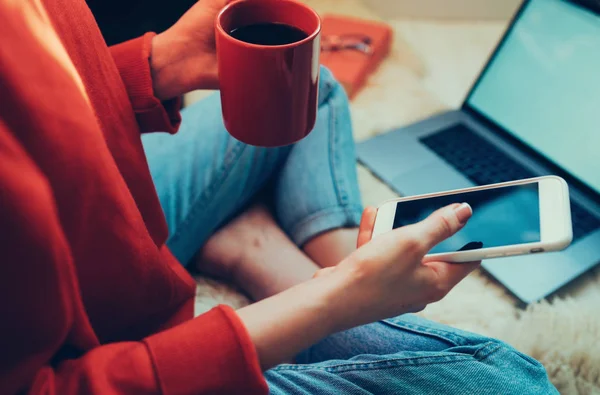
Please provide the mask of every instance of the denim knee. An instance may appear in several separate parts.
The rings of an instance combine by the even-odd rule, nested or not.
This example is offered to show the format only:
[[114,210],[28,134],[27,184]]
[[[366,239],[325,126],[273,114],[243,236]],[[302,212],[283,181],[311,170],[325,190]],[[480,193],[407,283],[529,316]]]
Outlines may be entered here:
[[383,321],[388,325],[412,334],[436,338],[454,346],[452,346],[442,351],[440,355],[471,355],[474,362],[467,367],[473,377],[479,376],[482,382],[489,382],[495,393],[544,394],[554,394],[558,393],[549,380],[544,366],[533,358],[520,352],[505,342],[478,334],[461,330],[439,323],[431,321],[413,314],[408,314]]
[[[542,394],[547,395],[559,393],[551,382],[543,365],[532,357],[522,353],[505,343],[494,339],[489,339],[489,354],[478,356],[480,366],[475,370],[488,380],[483,380],[489,382],[495,393]],[[448,351],[457,351],[457,347]]]
[[529,357],[518,352],[511,347],[499,341],[489,339],[481,343],[453,347],[441,352],[402,352],[385,355],[365,354],[356,356],[347,360],[331,360],[305,365],[281,365],[267,372],[266,376],[272,394],[287,393],[317,393],[324,394],[357,393],[394,394],[402,393],[415,394],[441,393],[446,394],[487,394],[542,395],[559,394],[556,389],[549,380],[545,370],[541,364]]

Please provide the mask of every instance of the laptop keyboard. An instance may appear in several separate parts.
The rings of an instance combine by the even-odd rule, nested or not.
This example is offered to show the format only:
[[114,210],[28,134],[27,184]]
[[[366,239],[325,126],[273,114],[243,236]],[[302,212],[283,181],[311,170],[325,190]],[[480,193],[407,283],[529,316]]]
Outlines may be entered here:
[[[458,124],[420,139],[422,143],[477,185],[484,185],[536,177],[534,173],[512,159],[488,141],[462,124]],[[600,220],[578,204],[571,201],[571,206],[573,229],[573,237],[574,241],[583,237],[600,227]]]

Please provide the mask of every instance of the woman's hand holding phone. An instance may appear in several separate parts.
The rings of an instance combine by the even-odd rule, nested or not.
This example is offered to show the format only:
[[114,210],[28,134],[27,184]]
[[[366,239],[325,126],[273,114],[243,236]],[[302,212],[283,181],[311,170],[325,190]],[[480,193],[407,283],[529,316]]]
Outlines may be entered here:
[[427,304],[440,300],[457,284],[478,266],[480,262],[461,264],[455,264],[436,261],[423,263],[423,258],[435,245],[451,236],[461,229],[472,215],[471,207],[466,204],[456,204],[438,210],[425,220],[419,223],[394,230],[371,240],[377,209],[368,207],[363,214],[358,239],[358,249],[336,267],[325,269],[317,273],[316,277],[337,275],[345,278],[344,296],[340,298],[347,306],[341,307],[349,316],[346,324],[341,317],[342,329],[424,309]]
[[456,233],[464,226],[473,213],[469,205],[454,204],[439,210],[420,223],[396,229],[371,240],[377,210],[373,208],[366,209],[361,222],[358,240],[358,249],[337,266],[319,271],[313,279],[272,297],[239,310],[238,314],[246,326],[257,350],[263,369],[293,358],[295,354],[330,334],[364,324],[422,309],[428,304],[440,300],[459,282],[477,267],[479,263],[454,264],[442,262],[423,262],[423,257],[432,247]]

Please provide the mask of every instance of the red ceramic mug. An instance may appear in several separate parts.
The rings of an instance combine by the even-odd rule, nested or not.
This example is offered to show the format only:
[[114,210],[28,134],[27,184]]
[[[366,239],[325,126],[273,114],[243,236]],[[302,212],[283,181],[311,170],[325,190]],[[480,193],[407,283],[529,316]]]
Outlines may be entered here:
[[[228,4],[218,15],[216,21],[216,40],[222,109],[225,127],[232,136],[241,141],[251,145],[267,147],[284,146],[298,141],[307,136],[315,125],[318,103],[319,60],[321,23],[318,14],[306,5],[293,0],[239,0]],[[284,24],[301,30],[306,37],[298,41],[282,45],[268,45],[254,44],[236,39],[230,33],[236,29],[253,25],[270,23]]]

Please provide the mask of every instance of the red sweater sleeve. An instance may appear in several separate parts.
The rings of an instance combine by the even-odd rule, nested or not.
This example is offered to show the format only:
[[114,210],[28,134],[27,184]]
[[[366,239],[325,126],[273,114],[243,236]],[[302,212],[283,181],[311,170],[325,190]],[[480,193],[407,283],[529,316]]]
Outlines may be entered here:
[[136,342],[119,342],[100,345],[94,333],[83,304],[70,247],[60,224],[52,190],[47,179],[0,119],[0,227],[3,231],[0,240],[1,261],[0,274],[0,394],[29,393],[37,394],[214,394],[239,393],[240,389],[249,394],[267,393],[266,383],[261,373],[254,347],[242,323],[230,307],[218,307],[199,317]]
[[73,394],[185,394],[195,395],[204,394],[264,394],[268,391],[255,355],[254,348],[236,314],[230,307],[220,306],[205,314],[178,326],[152,336],[140,342],[113,343],[97,347],[78,359],[64,361],[53,370],[46,367],[39,371],[34,393],[54,393],[45,391],[50,385],[55,393],[64,395]]
[[151,42],[156,33],[148,33],[141,37],[110,47],[111,52],[126,88],[140,127],[141,132],[165,131],[171,133],[175,133],[180,125],[181,119],[179,111],[181,106],[181,100],[178,98],[162,102],[154,96],[149,59],[151,55]]

